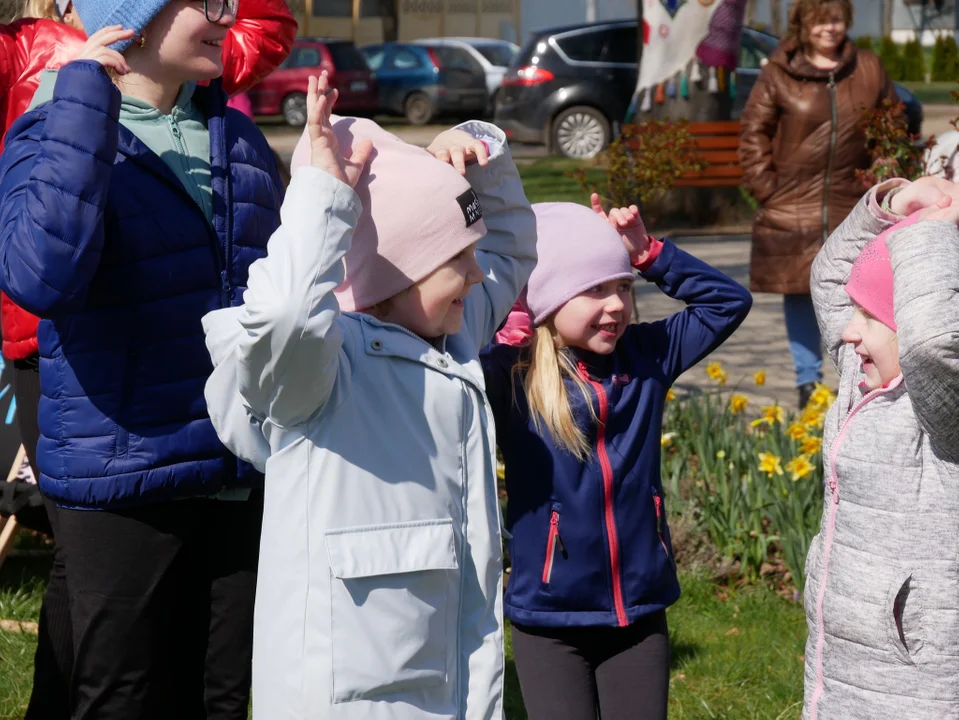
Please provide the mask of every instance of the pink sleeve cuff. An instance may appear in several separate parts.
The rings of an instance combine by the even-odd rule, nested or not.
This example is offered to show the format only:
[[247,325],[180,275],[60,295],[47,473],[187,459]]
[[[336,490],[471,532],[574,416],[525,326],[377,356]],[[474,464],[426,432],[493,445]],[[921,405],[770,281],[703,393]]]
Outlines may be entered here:
[[655,262],[662,250],[663,246],[663,242],[662,240],[650,237],[650,247],[646,258],[643,262],[635,264],[633,267],[638,271],[643,272],[649,269]]

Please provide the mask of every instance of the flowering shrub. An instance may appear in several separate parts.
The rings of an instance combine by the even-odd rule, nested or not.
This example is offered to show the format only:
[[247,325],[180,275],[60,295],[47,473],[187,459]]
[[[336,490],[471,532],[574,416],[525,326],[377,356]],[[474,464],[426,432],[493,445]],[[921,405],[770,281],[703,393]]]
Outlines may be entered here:
[[[725,398],[715,390],[671,397],[664,420],[662,475],[674,511],[692,514],[724,558],[739,561],[740,572],[747,577],[758,577],[765,562],[781,560],[798,589],[803,589],[805,559],[811,539],[818,531],[823,501],[821,453],[825,414],[835,398],[828,388],[819,385],[803,414],[794,419],[778,404],[759,408],[757,413],[749,413],[750,399],[737,391]],[[729,381],[726,372],[719,363],[708,363],[706,373],[719,389]],[[752,379],[759,386],[765,382],[765,372],[759,371]]]
[[579,183],[584,192],[598,192],[606,206],[619,207],[639,203],[647,216],[648,205],[658,200],[686,174],[703,170],[705,163],[689,130],[687,121],[650,120],[642,123],[623,125],[620,136],[610,143],[603,157],[605,168],[605,187],[595,187],[584,167],[569,171],[567,175]]
[[872,159],[872,166],[866,170],[856,170],[857,176],[869,187],[891,178],[902,178],[914,180],[924,175],[924,152],[935,143],[932,137],[926,143],[919,142],[918,136],[910,135],[904,105],[900,103],[893,103],[887,99],[876,109],[864,109],[861,124]]

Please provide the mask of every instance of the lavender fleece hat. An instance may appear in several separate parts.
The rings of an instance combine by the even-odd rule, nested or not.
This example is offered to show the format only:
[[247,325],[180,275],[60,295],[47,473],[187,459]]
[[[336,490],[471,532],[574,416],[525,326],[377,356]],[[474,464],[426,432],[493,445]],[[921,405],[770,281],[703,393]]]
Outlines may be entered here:
[[[122,25],[124,29],[133,29],[138,37],[143,31],[171,0],[73,0],[74,6],[83,24],[88,37],[105,27],[116,25]],[[110,45],[112,49],[122,53],[134,42],[133,38]]]
[[627,250],[620,236],[604,218],[585,206],[566,202],[532,204],[537,222],[537,244],[538,262],[529,280],[527,292],[527,302],[535,326],[539,326],[571,299],[595,286],[613,280],[634,278]]

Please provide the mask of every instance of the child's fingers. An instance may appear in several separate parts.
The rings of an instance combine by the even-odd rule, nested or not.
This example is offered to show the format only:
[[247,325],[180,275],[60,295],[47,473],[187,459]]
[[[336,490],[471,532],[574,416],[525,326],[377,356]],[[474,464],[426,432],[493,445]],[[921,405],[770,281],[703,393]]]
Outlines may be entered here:
[[483,142],[475,141],[471,147],[474,154],[479,165],[486,166],[489,158],[487,148]]
[[603,209],[600,197],[597,193],[593,192],[590,197],[590,202],[592,210],[605,218],[608,217]]
[[465,175],[466,171],[466,164],[464,148],[456,146],[451,148],[449,152],[451,162],[453,166],[461,175]]

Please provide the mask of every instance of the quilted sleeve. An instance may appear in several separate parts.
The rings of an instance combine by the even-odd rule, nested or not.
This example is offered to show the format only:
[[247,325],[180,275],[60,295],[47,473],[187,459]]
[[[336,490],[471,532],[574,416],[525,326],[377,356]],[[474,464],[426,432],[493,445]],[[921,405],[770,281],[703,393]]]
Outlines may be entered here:
[[103,217],[117,144],[120,94],[98,63],[80,60],[64,67],[59,74],[52,102],[39,111],[26,114],[12,126],[0,164],[0,287],[16,304],[42,317],[70,311],[83,305],[89,284],[99,265],[104,239]]
[[776,81],[773,75],[776,71],[775,66],[769,64],[761,72],[750,94],[741,118],[739,158],[743,171],[743,185],[761,205],[775,192],[777,182],[772,150],[772,143],[777,130],[780,110],[777,95]]

